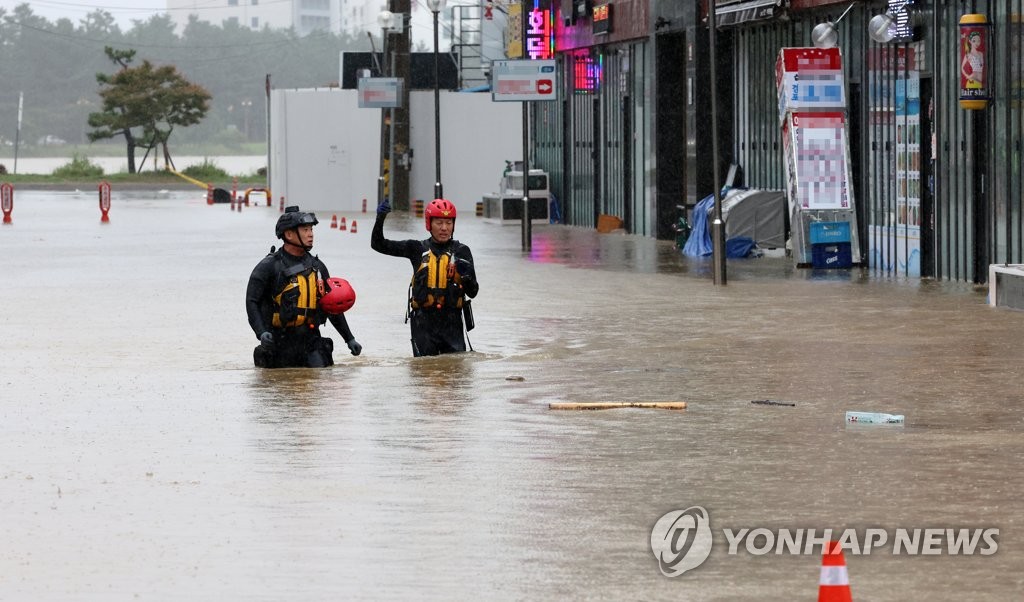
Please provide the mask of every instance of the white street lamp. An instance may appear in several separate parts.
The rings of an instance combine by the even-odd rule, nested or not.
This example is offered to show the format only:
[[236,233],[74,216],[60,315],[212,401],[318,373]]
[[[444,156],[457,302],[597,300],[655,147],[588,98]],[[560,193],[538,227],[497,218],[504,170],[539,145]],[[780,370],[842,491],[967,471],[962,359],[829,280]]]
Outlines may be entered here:
[[878,43],[887,43],[893,40],[895,36],[895,16],[889,12],[882,14],[876,15],[870,19],[868,26],[868,32],[871,39]]
[[433,16],[433,40],[434,62],[434,102],[435,124],[435,179],[434,198],[443,198],[443,188],[441,182],[441,155],[440,132],[439,93],[439,57],[438,53],[439,39],[438,12],[445,7],[445,0],[425,0]]
[[831,21],[820,23],[814,27],[811,33],[812,44],[817,48],[823,49],[832,48],[836,46],[838,42],[838,36],[837,25],[853,7],[856,3],[851,3],[850,5],[835,22]]

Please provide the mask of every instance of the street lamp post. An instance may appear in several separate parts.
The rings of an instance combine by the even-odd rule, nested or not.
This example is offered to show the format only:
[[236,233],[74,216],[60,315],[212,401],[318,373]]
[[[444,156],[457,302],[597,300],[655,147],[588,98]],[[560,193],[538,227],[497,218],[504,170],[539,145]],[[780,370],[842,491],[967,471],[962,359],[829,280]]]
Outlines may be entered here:
[[427,4],[433,15],[433,42],[434,64],[434,106],[435,128],[435,175],[434,198],[443,198],[443,189],[441,181],[441,152],[440,129],[439,94],[439,36],[438,13],[444,8],[445,0],[427,0]]
[[717,57],[716,36],[716,2],[708,2],[708,9],[710,87],[711,103],[711,124],[713,176],[714,214],[712,225],[713,267],[713,283],[722,286],[727,285],[727,272],[725,252],[725,239],[720,182],[719,142],[717,112],[718,96],[716,68]]

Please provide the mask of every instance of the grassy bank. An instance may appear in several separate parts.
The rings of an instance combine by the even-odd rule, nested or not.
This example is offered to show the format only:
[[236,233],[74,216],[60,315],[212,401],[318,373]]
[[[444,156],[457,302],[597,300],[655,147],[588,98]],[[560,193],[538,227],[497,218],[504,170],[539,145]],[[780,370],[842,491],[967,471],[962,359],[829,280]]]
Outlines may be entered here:
[[[35,188],[96,188],[102,180],[108,182],[114,187],[129,185],[144,188],[156,187],[173,188],[198,188],[197,185],[171,173],[149,171],[139,174],[118,173],[99,176],[67,176],[32,174],[8,174],[0,175],[0,182],[8,182],[16,187]],[[261,187],[266,185],[266,177],[255,175],[239,177],[238,184],[239,191],[251,187]],[[209,183],[217,187],[229,189],[232,184],[232,176],[222,177],[195,177],[200,181]]]
[[[115,186],[122,186],[126,185],[148,187],[158,186],[171,188],[200,186],[195,181],[211,184],[217,187],[227,188],[231,186],[235,175],[229,174],[208,158],[202,164],[190,166],[182,171],[188,178],[183,177],[165,170],[149,170],[132,173],[123,172],[106,174],[101,167],[93,163],[86,156],[74,155],[67,163],[57,169],[51,174],[12,174],[0,172],[0,180],[19,186],[30,186],[35,188],[52,187],[90,187],[106,181]],[[262,186],[266,183],[265,172],[261,171],[256,173],[237,175],[239,189],[256,186]]]
[[[106,144],[102,143],[84,144],[72,144],[41,146],[29,146],[22,143],[19,147],[19,158],[66,158],[70,160],[73,156],[98,157],[126,157],[126,148],[124,144]],[[210,144],[190,144],[172,145],[170,149],[173,156],[218,156],[241,155],[266,155],[267,147],[265,143],[249,143],[229,145],[208,143]],[[2,146],[0,150],[0,163],[13,164],[13,148]],[[146,149],[137,149],[137,159],[141,159]]]

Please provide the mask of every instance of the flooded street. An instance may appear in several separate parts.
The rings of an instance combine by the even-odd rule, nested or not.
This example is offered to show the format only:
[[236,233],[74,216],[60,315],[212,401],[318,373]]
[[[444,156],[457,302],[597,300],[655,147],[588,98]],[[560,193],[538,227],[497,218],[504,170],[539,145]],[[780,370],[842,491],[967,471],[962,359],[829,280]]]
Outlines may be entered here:
[[[519,228],[485,224],[463,203],[455,236],[472,248],[482,289],[474,304],[473,354],[413,359],[404,318],[409,262],[377,254],[368,247],[373,214],[346,214],[357,234],[329,229],[330,214],[319,210],[314,252],[358,293],[347,319],[364,352],[352,358],[331,326],[336,365],[326,369],[257,370],[252,367],[253,334],[246,321],[243,299],[248,274],[273,243],[277,208],[207,206],[200,191],[123,195],[115,189],[109,224],[101,224],[95,193],[16,192],[12,225],[0,227],[0,387],[0,540],[0,600],[555,600],[811,600],[817,595],[821,555],[731,553],[721,529],[999,528],[996,555],[893,555],[891,543],[867,556],[845,554],[854,600],[1007,600],[1024,590],[1022,515],[1024,313],[992,308],[969,286],[881,279],[859,271],[829,273],[792,269],[784,259],[730,260],[728,287],[712,285],[709,261],[684,260],[669,243],[558,226],[535,226],[533,252],[521,254]],[[651,529],[663,514],[695,506],[707,508],[715,540],[706,563],[678,578],[663,577],[651,548]],[[549,402],[687,401],[687,410],[550,411]],[[845,425],[847,409],[905,414],[903,426]],[[426,238],[422,219],[393,213],[385,227],[388,238]],[[794,406],[752,405],[753,400],[777,400]]]

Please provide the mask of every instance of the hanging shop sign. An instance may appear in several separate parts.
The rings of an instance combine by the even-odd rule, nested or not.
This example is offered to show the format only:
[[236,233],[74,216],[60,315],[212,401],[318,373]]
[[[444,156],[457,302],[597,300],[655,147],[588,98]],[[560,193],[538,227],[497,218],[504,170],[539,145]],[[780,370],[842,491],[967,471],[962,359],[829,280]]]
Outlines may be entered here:
[[525,101],[558,100],[558,91],[555,87],[557,64],[555,60],[497,60],[492,62],[492,101]]
[[[772,19],[782,13],[782,0],[716,0],[716,26],[720,28],[756,21]],[[706,9],[704,15],[705,20],[707,16]]]
[[594,6],[593,10],[592,25],[592,32],[594,35],[607,34],[612,31],[612,5],[608,3]]
[[960,44],[960,50],[960,105],[962,109],[975,110],[985,109],[991,98],[986,56],[989,38],[990,26],[985,15],[979,14],[965,14],[959,20]]
[[535,0],[533,9],[529,10],[526,37],[526,46],[527,58],[534,60],[554,59],[553,15],[548,3]]

